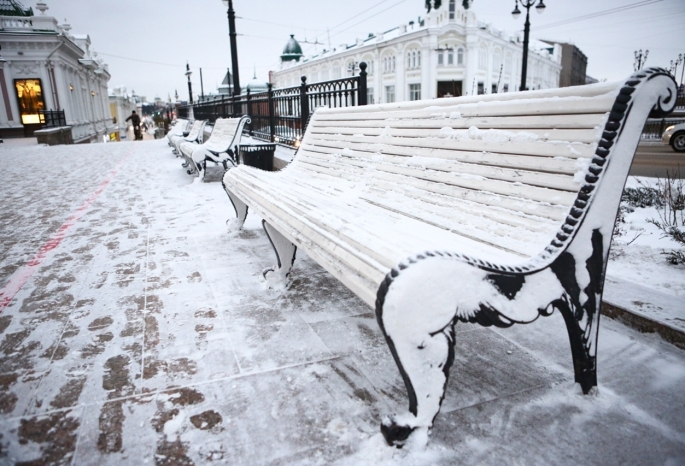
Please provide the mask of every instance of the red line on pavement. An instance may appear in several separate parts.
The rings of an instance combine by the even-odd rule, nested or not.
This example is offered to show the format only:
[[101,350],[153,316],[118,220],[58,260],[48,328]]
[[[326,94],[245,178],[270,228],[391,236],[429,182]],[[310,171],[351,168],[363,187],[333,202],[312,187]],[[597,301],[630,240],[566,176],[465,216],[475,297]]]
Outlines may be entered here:
[[108,176],[88,198],[46,242],[29,262],[14,273],[10,279],[0,291],[0,313],[2,313],[16,295],[36,271],[47,256],[49,252],[57,248],[65,237],[67,232],[84,214],[89,207],[110,183],[119,170],[128,160],[132,154],[134,148],[132,148],[122,161],[121,160]]

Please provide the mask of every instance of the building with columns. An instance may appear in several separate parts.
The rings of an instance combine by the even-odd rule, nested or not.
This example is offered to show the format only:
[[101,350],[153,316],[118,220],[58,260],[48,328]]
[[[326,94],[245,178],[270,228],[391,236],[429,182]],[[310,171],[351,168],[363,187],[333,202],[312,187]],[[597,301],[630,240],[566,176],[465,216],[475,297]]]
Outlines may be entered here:
[[0,137],[22,137],[31,136],[35,130],[40,129],[40,110],[63,110],[74,142],[95,142],[115,131],[109,106],[107,84],[110,78],[107,66],[91,48],[91,41],[89,35],[71,34],[71,27],[67,24],[61,24],[53,17],[46,15],[47,5],[41,1],[35,5],[40,14],[34,14],[33,9],[24,7],[18,0],[0,0],[0,127]]
[[[279,88],[299,85],[301,76],[306,76],[309,84],[358,74],[360,62],[367,62],[369,103],[381,103],[461,95],[516,91],[520,85],[523,40],[522,35],[510,35],[478,21],[474,12],[465,8],[462,1],[443,0],[438,8],[432,8],[425,16],[388,31],[372,33],[350,45],[341,45],[311,57],[305,57],[295,38],[291,36],[281,56],[281,69],[270,74],[274,86]],[[530,40],[529,47],[527,89],[558,88],[561,69],[561,45]],[[414,0],[417,9],[424,4],[423,0]]]

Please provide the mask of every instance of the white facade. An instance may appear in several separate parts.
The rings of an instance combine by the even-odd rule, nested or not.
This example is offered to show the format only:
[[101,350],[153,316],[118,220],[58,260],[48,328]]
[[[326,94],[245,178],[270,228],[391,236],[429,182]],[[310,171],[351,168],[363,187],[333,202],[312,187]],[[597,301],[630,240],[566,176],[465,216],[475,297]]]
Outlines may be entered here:
[[131,115],[132,111],[138,111],[136,100],[131,96],[128,95],[125,87],[118,87],[110,92],[109,99],[110,113],[114,123],[114,132],[110,133],[110,140],[121,140],[127,138],[127,130],[128,124],[125,120]]
[[[29,135],[39,127],[36,123],[36,108],[41,107],[45,110],[64,110],[67,125],[72,127],[72,135],[75,142],[94,142],[103,140],[102,136],[114,132],[114,126],[110,112],[107,89],[107,83],[111,77],[106,66],[91,49],[91,41],[87,35],[71,35],[69,24],[59,25],[56,19],[44,14],[35,16],[0,16],[0,43],[2,47],[0,65],[0,135],[7,137],[21,137]],[[37,104],[28,110],[20,95],[20,87],[29,83],[41,92],[32,91]]]
[[[282,63],[282,69],[272,73],[274,87],[281,88],[299,85],[301,76],[307,76],[308,84],[359,74],[359,62],[367,62],[369,103],[426,99],[446,96],[515,91],[520,85],[522,54],[522,37],[508,35],[478,21],[473,11],[463,9],[460,1],[446,0],[438,10],[433,9],[420,24],[412,22],[386,32],[373,34],[351,46],[342,45],[317,56]],[[527,89],[558,88],[561,68],[561,47],[531,40],[529,45]]]

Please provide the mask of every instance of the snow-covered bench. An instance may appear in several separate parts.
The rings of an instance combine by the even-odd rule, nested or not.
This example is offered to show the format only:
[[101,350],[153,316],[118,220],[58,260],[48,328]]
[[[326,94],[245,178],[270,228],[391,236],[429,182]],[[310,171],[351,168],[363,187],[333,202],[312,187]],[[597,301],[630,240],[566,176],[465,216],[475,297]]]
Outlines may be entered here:
[[237,165],[237,154],[243,130],[244,124],[251,122],[250,118],[246,116],[238,118],[217,119],[213,127],[211,135],[206,142],[199,144],[188,142],[181,143],[179,147],[181,155],[187,162],[188,170],[188,174],[197,174],[201,181],[203,180],[206,172],[206,164],[208,161],[217,164],[222,164],[225,170],[228,170],[229,164],[233,166]]
[[171,127],[167,135],[168,143],[172,147],[172,138],[175,136],[183,136],[186,131],[190,121],[183,119],[177,119],[175,124]]
[[200,144],[203,140],[204,129],[207,123],[207,120],[195,120],[193,123],[187,136],[180,135],[176,135],[171,137],[171,142],[173,153],[180,157],[180,145],[185,142],[196,143]]
[[250,207],[259,215],[277,254],[277,267],[264,272],[268,282],[287,279],[298,246],[375,310],[376,316],[407,389],[410,412],[383,420],[380,428],[389,444],[402,445],[410,434],[425,436],[440,408],[454,354],[454,327],[457,321],[501,327],[530,322],[559,310],[568,328],[576,379],[586,394],[596,385],[596,345],[605,268],[620,197],[646,118],[670,113],[676,101],[676,83],[665,70],[652,68],[637,72],[626,81],[557,89],[331,109],[318,109],[312,116],[294,161],[280,172],[266,172],[242,165],[225,173],[223,185],[238,215],[231,226],[240,228]]

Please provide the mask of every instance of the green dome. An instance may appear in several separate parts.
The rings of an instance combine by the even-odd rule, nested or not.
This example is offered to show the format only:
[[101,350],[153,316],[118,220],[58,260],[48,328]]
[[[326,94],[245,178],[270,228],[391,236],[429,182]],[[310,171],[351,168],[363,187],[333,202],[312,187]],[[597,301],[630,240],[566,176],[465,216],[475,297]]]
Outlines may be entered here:
[[27,8],[22,5],[18,0],[0,0],[0,15],[7,16],[16,16],[29,17],[34,16],[32,8]]
[[282,62],[289,61],[297,61],[304,56],[300,45],[294,38],[294,34],[290,34],[290,39],[284,48],[281,57]]

